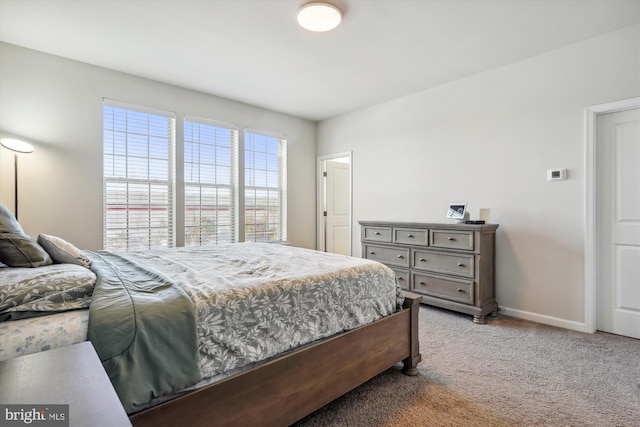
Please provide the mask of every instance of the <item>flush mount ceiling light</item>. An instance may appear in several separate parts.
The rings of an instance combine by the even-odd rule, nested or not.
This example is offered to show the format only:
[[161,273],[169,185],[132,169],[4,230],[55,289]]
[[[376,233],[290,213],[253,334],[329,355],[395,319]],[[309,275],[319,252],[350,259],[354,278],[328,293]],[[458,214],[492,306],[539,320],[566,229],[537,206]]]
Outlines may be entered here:
[[297,20],[300,26],[310,31],[319,32],[329,31],[337,27],[340,23],[342,19],[342,13],[338,8],[328,3],[316,2],[304,5],[299,11],[297,15]]

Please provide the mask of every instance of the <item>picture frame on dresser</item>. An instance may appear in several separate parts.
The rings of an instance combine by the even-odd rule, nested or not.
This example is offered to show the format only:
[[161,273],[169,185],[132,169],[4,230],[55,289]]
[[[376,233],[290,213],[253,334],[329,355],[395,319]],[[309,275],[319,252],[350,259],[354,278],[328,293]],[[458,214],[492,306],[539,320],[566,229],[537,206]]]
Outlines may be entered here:
[[473,323],[485,324],[485,316],[498,310],[498,305],[495,296],[495,236],[498,224],[470,224],[460,223],[454,224],[372,221],[359,221],[361,228],[362,257],[383,263],[394,271],[399,284],[405,290],[417,293],[423,296],[422,303],[473,315]]
[[450,203],[448,209],[446,218],[457,219],[464,219],[466,210],[466,204],[462,203]]

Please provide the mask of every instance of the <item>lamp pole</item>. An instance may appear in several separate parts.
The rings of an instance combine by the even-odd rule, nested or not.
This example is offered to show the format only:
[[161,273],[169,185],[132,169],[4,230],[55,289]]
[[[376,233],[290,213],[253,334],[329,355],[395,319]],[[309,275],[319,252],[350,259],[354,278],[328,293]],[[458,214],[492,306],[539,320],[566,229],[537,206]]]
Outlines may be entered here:
[[18,218],[18,159],[17,152],[14,152],[14,206],[16,221]]
[[18,218],[18,153],[31,153],[34,151],[34,147],[30,144],[26,142],[17,139],[8,138],[0,140],[0,145],[1,145],[9,150],[14,152],[14,213],[17,220]]

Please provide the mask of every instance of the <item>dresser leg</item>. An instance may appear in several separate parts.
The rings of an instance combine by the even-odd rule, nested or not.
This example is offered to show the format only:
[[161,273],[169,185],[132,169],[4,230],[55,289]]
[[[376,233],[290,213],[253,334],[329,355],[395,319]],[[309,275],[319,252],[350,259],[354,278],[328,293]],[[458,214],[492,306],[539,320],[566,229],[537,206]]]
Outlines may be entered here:
[[473,320],[474,323],[479,324],[484,324],[486,323],[485,319],[485,315],[481,316],[474,315]]

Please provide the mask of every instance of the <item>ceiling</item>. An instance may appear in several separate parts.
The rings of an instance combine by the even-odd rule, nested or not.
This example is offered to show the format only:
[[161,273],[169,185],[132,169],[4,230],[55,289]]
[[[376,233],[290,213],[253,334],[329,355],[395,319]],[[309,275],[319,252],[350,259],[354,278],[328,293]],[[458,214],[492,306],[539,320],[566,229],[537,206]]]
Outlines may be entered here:
[[295,21],[297,9],[310,1],[298,0],[0,0],[0,40],[9,43],[195,90],[316,121],[393,99],[508,64],[640,22],[640,0],[332,0],[344,13],[343,23],[335,30],[325,33],[312,33],[300,28]]

